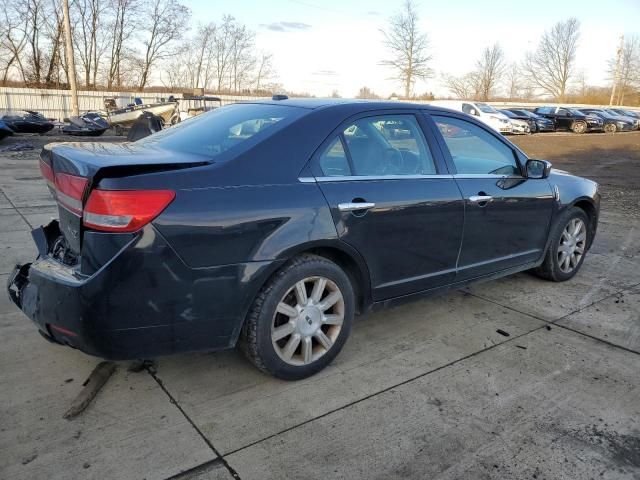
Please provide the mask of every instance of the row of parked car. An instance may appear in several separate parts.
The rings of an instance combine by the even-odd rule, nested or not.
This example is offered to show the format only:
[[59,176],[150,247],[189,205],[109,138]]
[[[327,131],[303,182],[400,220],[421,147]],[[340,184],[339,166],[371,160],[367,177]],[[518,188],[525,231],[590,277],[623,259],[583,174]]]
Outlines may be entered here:
[[620,108],[578,108],[558,106],[545,106],[532,109],[518,108],[497,109],[489,104],[479,102],[467,101],[444,100],[431,102],[432,105],[454,109],[477,117],[482,121],[501,133],[506,134],[525,134],[563,130],[567,130],[579,134],[595,131],[602,131],[610,133],[636,130],[640,129],[640,111],[629,110]]

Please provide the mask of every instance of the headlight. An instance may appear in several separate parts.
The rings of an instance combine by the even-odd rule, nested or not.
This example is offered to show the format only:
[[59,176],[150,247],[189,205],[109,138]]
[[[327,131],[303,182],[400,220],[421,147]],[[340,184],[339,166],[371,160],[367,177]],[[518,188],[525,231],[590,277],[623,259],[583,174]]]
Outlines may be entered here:
[[622,129],[626,126],[626,123],[621,121],[619,121],[618,123],[617,121],[617,126]]

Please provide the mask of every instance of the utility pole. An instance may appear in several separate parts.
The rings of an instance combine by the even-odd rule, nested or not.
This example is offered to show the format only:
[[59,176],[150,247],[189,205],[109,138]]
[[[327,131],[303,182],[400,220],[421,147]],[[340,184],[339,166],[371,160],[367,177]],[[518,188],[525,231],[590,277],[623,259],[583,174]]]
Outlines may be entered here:
[[63,0],[63,9],[65,33],[66,54],[67,60],[67,73],[71,91],[71,107],[73,116],[78,116],[79,112],[77,92],[76,75],[75,65],[72,41],[69,10],[68,0]]
[[614,101],[617,86],[619,82],[620,71],[621,61],[624,45],[624,35],[621,35],[620,39],[620,43],[618,49],[617,48],[616,61],[615,68],[613,78],[613,83],[609,105],[612,106]]

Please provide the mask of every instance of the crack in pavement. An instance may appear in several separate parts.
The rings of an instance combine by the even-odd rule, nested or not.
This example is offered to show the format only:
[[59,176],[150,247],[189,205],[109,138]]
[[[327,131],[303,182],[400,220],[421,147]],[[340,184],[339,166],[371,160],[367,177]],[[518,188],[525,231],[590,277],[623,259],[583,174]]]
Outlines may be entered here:
[[0,192],[11,206],[27,225],[30,229],[33,229],[33,226],[31,224],[17,207],[12,201],[9,197],[4,191],[4,190],[0,188]]
[[427,376],[505,344],[509,343],[543,329],[547,328],[550,324],[562,329],[585,336],[594,340],[631,353],[640,354],[640,352],[636,352],[627,348],[589,335],[555,323],[569,316],[614,296],[621,293],[637,287],[639,283],[620,290],[599,300],[593,302],[552,321],[545,320],[529,313],[521,312],[515,308],[503,305],[498,302],[467,292],[466,293],[481,300],[503,307],[515,312],[543,322],[546,324],[534,329],[472,353],[441,366],[423,373],[371,394],[334,409],[323,414],[295,425],[287,428],[241,447],[227,453],[221,458],[224,458],[278,436],[347,408],[409,383]]
[[483,297],[483,296],[466,291],[467,294],[474,297],[502,307],[517,313],[528,316],[535,319],[546,323],[584,336],[627,352],[640,355],[640,351],[637,351],[587,333],[556,323],[562,320],[602,302],[618,295],[632,290],[640,286],[640,282],[612,293],[598,300],[592,302],[557,318],[550,321],[529,313],[521,311],[515,308],[501,303],[495,300]]
[[328,416],[341,410],[345,409],[412,382],[454,365],[505,344],[513,341],[540,330],[544,329],[548,325],[542,325],[532,330],[510,338],[502,342],[495,344],[454,360],[446,364],[422,373],[403,381],[353,401],[293,426],[287,428],[241,447],[227,453],[222,457],[224,458],[268,440],[310,423]]
[[241,480],[238,474],[228,463],[225,459],[218,451],[211,442],[188,415],[167,389],[161,379],[160,380],[148,365],[146,369],[149,374],[156,382],[169,399],[172,404],[176,407],[192,427],[216,456],[216,458],[198,465],[171,477],[167,480],[179,478],[180,475],[210,466],[216,462],[220,462],[234,479]]

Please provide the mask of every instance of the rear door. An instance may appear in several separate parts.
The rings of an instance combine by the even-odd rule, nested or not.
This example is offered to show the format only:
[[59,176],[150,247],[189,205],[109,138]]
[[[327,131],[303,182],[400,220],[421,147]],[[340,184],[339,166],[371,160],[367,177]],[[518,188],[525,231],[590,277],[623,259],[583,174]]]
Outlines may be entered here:
[[551,187],[547,179],[527,179],[522,173],[518,152],[498,134],[484,127],[456,115],[441,114],[431,116],[436,128],[450,168],[465,200],[465,224],[456,282],[485,275],[536,261],[540,258],[546,245],[554,201]]
[[463,227],[463,204],[460,192],[453,178],[449,175],[439,150],[430,148],[435,141],[430,131],[425,137],[424,119],[410,111],[367,113],[353,118],[336,130],[318,151],[313,164],[314,174],[331,208],[338,233],[341,239],[359,251],[368,265],[374,301],[421,291],[453,282]]

